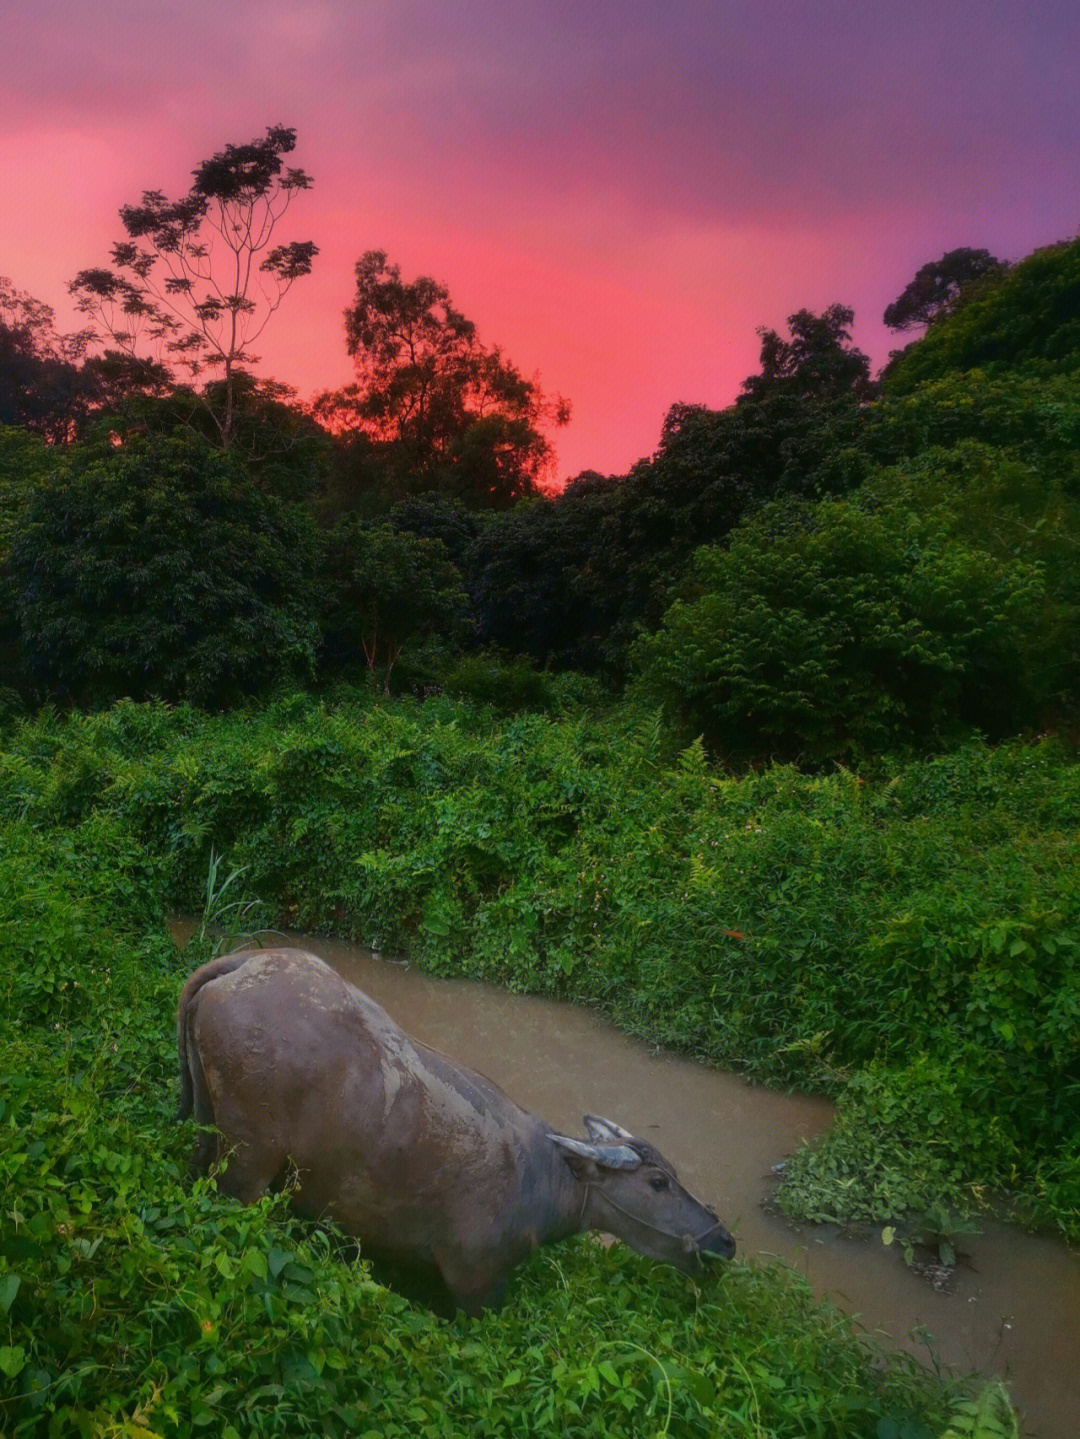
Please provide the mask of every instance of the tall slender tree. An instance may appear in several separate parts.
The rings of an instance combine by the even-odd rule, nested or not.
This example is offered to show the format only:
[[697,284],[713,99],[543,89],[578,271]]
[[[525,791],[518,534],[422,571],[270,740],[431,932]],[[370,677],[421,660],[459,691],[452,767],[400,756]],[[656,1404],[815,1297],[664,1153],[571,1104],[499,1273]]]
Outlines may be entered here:
[[221,446],[228,449],[234,436],[239,378],[259,358],[252,350],[295,280],[309,273],[318,248],[311,240],[272,244],[277,227],[296,193],[310,187],[311,179],[303,170],[284,166],[284,158],[295,148],[295,130],[275,125],[263,137],[241,145],[229,145],[197,166],[189,193],[175,201],[158,191],[144,191],[140,204],[123,207],[119,213],[128,238],[113,246],[111,267],[81,270],[69,287],[80,308],[132,361],[180,367],[195,383],[209,370],[217,372],[224,389],[223,404],[208,406]]

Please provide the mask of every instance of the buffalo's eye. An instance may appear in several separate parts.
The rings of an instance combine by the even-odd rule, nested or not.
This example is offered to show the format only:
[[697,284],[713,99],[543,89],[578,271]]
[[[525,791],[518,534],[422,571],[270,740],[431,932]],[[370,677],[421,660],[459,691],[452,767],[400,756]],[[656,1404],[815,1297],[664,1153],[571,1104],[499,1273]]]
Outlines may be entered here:
[[660,1191],[669,1188],[669,1181],[667,1177],[663,1175],[657,1175],[650,1180],[651,1187],[655,1190]]

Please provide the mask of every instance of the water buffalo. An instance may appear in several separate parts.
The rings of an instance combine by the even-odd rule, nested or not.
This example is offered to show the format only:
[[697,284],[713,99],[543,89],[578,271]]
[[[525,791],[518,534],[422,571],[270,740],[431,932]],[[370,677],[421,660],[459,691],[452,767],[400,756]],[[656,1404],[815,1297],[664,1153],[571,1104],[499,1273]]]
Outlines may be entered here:
[[379,1006],[318,957],[300,950],[280,948],[233,953],[198,968],[183,988],[177,1013],[181,1119],[190,1115],[219,1132],[199,1135],[194,1162],[198,1172],[228,1153],[220,1188],[246,1203],[258,1197],[295,1164],[293,1202],[302,1214],[330,1217],[368,1252],[408,1266],[438,1270],[455,1304],[471,1314],[500,1303],[509,1271],[538,1247],[592,1229],[616,1235],[642,1254],[691,1270],[706,1258],[731,1258],[736,1244],[713,1210],[683,1189],[672,1166],[651,1144],[606,1120],[586,1115],[587,1141],[556,1134],[484,1077],[405,1034]]

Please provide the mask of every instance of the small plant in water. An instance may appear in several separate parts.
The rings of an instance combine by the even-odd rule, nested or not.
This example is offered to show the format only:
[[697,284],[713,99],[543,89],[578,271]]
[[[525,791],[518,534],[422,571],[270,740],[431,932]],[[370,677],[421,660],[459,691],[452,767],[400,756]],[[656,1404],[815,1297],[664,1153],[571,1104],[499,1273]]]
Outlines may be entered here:
[[886,1226],[881,1230],[882,1243],[889,1247],[899,1238],[905,1263],[910,1267],[920,1268],[915,1256],[916,1248],[929,1250],[936,1256],[935,1267],[944,1270],[956,1268],[958,1254],[955,1241],[958,1235],[978,1233],[978,1225],[954,1213],[940,1200],[936,1200],[923,1212],[922,1220],[900,1235],[896,1226]]
[[215,958],[229,947],[246,943],[259,943],[263,935],[274,932],[256,924],[262,908],[262,901],[234,892],[229,893],[247,871],[247,866],[236,867],[225,878],[218,880],[223,857],[211,847],[202,913],[197,931],[190,942],[207,960]]
[[1019,1439],[1019,1424],[1002,1384],[995,1384],[986,1387],[978,1396],[955,1401],[950,1425],[940,1439]]

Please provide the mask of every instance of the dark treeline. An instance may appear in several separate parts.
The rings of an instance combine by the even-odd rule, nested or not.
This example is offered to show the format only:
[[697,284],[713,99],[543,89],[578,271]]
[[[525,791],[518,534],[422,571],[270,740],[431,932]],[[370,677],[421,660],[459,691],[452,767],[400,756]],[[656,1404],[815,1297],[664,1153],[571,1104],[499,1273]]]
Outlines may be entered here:
[[[1080,243],[1058,244],[1010,268],[983,251],[957,249],[922,267],[885,316],[898,331],[925,330],[874,379],[843,305],[792,314],[785,333],[762,329],[759,367],[727,409],[673,404],[654,452],[621,477],[584,473],[553,497],[543,490],[554,460],[549,435],[570,413],[479,336],[439,282],[407,278],[377,249],[361,255],[344,333],[356,380],[305,405],[286,384],[252,378],[253,343],[317,253],[311,241],[269,246],[268,236],[310,177],[284,165],[296,137],[279,127],[203,162],[181,201],[150,192],[120,213],[126,233],[108,268],[83,270],[71,285],[91,328],[62,337],[47,306],[0,282],[0,632],[9,697],[100,705],[121,697],[185,699],[216,708],[285,682],[320,683],[370,673],[380,685],[537,700],[551,671],[580,670],[660,704],[676,730],[729,759],[851,760],[884,750],[940,745],[973,728],[993,738],[1068,720],[1080,680],[1076,638],[1079,410],[1073,378],[1080,361]],[[261,264],[259,287],[215,290],[206,235],[216,228],[236,254]]]

